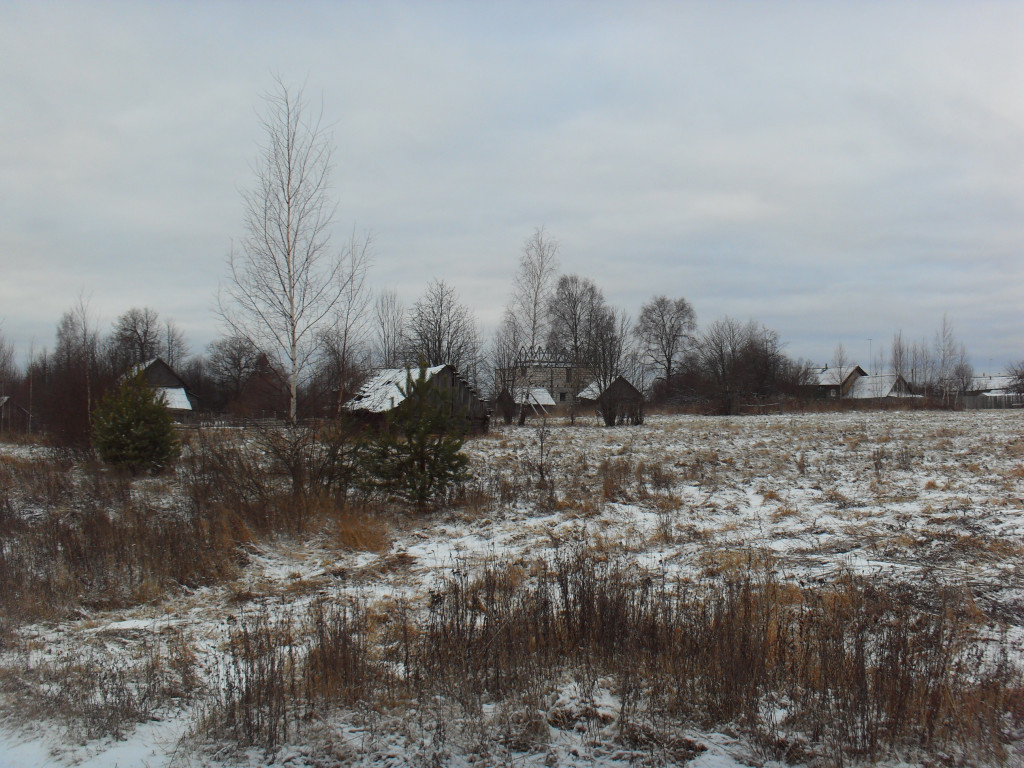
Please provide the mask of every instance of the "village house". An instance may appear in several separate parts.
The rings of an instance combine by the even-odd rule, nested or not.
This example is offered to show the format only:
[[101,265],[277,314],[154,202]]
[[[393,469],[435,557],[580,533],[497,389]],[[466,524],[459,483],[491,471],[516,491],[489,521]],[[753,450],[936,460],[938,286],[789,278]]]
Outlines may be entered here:
[[810,395],[825,399],[837,399],[846,397],[857,380],[868,375],[866,371],[858,365],[841,368],[825,366],[811,370],[811,383],[803,387]]
[[852,383],[845,397],[849,399],[860,400],[872,400],[890,398],[900,398],[915,397],[910,386],[902,376],[897,374],[877,374],[857,377]]
[[192,416],[197,407],[197,399],[189,392],[185,383],[168,364],[158,357],[136,365],[127,373],[125,377],[134,377],[141,373],[144,381],[156,394],[157,399],[161,399],[176,420],[184,420]]
[[[410,380],[418,380],[421,370],[417,368],[383,369],[370,378],[356,394],[342,407],[345,411],[373,426],[383,426],[389,412],[401,407],[406,397],[405,391]],[[460,376],[452,365],[440,365],[423,369],[425,378],[434,384],[442,395],[448,398],[451,417],[466,419],[469,431],[487,432],[490,411],[473,386]]]

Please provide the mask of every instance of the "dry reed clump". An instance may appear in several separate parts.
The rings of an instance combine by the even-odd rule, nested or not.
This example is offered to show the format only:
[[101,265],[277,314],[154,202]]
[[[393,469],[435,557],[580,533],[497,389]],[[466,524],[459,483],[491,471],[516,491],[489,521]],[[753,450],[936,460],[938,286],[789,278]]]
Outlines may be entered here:
[[27,500],[22,486],[0,499],[0,611],[6,619],[16,621],[59,618],[74,607],[112,608],[145,602],[162,594],[167,588],[190,587],[213,583],[232,573],[237,561],[237,532],[230,517],[218,509],[206,510],[206,515],[169,513],[133,500],[122,480],[111,480],[109,471],[87,464],[73,468],[42,458],[34,467],[22,467],[22,478],[29,477],[28,494],[31,498],[35,488],[61,489],[40,507]]
[[9,708],[9,716],[24,721],[46,718],[62,722],[74,739],[123,738],[137,724],[153,719],[157,713],[166,708],[180,708],[195,697],[200,688],[197,660],[189,638],[180,630],[171,629],[146,636],[134,657],[113,654],[104,644],[94,644],[36,662],[28,653],[21,669],[3,669],[3,688],[16,705]]
[[[1002,760],[1009,740],[1024,718],[1021,672],[1005,655],[992,655],[980,641],[980,615],[962,591],[925,584],[902,587],[845,575],[833,584],[814,587],[783,583],[754,557],[695,583],[639,571],[623,557],[596,554],[585,544],[558,551],[526,572],[495,562],[474,571],[459,570],[420,607],[396,603],[383,618],[357,602],[344,606],[318,602],[301,621],[258,614],[245,618],[232,633],[228,677],[208,721],[214,731],[271,751],[315,720],[351,706],[387,714],[408,710],[445,750],[479,750],[486,741],[529,752],[548,749],[546,727],[584,729],[589,740],[648,751],[682,749],[685,728],[738,727],[768,758],[837,764],[912,754]],[[459,720],[489,731],[460,746],[451,735]],[[616,706],[610,710],[597,705],[598,690],[614,691]],[[572,689],[573,706],[558,704],[560,693]]]

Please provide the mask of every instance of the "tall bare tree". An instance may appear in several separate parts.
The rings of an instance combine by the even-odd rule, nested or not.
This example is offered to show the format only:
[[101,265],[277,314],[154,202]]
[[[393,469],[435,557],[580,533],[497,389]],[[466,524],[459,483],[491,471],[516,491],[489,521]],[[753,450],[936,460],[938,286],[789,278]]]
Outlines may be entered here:
[[845,394],[843,389],[846,377],[848,376],[852,369],[853,364],[843,343],[838,343],[834,349],[831,365],[834,372],[833,375],[838,385],[838,395],[841,399]]
[[57,329],[52,382],[55,386],[49,407],[51,419],[50,428],[61,434],[64,438],[74,443],[87,441],[92,425],[92,412],[98,393],[99,332],[96,321],[86,299],[81,295],[76,303],[61,316]]
[[19,376],[15,362],[15,353],[13,344],[6,337],[2,331],[2,324],[0,324],[0,395],[9,394],[16,378]]
[[892,374],[906,380],[908,375],[908,351],[906,345],[903,340],[902,329],[894,335],[891,346],[890,357],[890,369]]
[[1019,395],[1024,395],[1024,359],[1013,363],[1009,365],[1007,372],[1011,379],[1010,386],[1011,391]]
[[407,344],[406,359],[410,366],[424,360],[428,366],[450,364],[471,380],[475,379],[479,353],[479,337],[475,318],[470,310],[460,302],[454,289],[442,280],[433,280],[423,295],[410,310],[407,328]]
[[695,360],[706,378],[724,413],[732,413],[736,407],[736,402],[746,389],[745,379],[746,375],[745,354],[749,347],[750,340],[757,330],[752,321],[744,324],[728,316],[710,324],[697,340],[695,347]]
[[248,338],[241,336],[231,336],[216,340],[208,346],[209,354],[207,366],[209,374],[217,387],[219,399],[226,403],[238,398],[245,384],[258,371],[262,353]]
[[381,291],[374,304],[375,346],[375,363],[382,368],[396,368],[402,364],[405,346],[405,309],[394,289]]
[[229,278],[219,298],[220,314],[233,332],[247,338],[283,362],[289,390],[289,421],[296,423],[299,383],[311,364],[320,331],[327,327],[341,299],[339,278],[344,264],[330,244],[330,229],[337,209],[329,194],[332,147],[322,124],[322,113],[309,109],[302,90],[292,91],[278,78],[275,90],[266,96],[266,109],[261,122],[265,140],[256,170],[256,186],[245,194],[245,232],[239,254],[232,249],[229,259]]
[[523,362],[520,358],[524,343],[520,333],[520,327],[509,306],[490,344],[490,365],[493,370],[493,398],[505,391],[514,396],[525,384],[521,368]]
[[525,242],[514,282],[514,287],[510,308],[510,316],[517,325],[516,334],[523,345],[532,351],[545,341],[549,322],[549,305],[557,272],[557,256],[559,245],[557,241],[548,235],[543,227],[538,227]]
[[182,330],[172,319],[164,320],[164,329],[161,347],[161,356],[169,366],[176,369],[183,365],[189,353],[189,347]]
[[160,324],[159,313],[153,309],[133,307],[118,317],[113,324],[110,340],[112,347],[110,351],[115,367],[124,368],[142,363],[157,357],[161,352],[163,344],[163,329]]
[[576,414],[576,396],[593,378],[595,335],[606,308],[603,292],[590,279],[571,274],[560,276],[549,302],[550,325],[548,335],[548,347],[557,353],[566,364],[571,392],[568,408],[570,420],[574,421]]
[[676,369],[678,360],[692,340],[692,336],[696,326],[695,312],[689,302],[684,298],[672,300],[662,295],[654,297],[650,302],[643,305],[633,332],[641,344],[641,350],[649,362],[658,369],[665,382],[667,391],[671,390],[672,376]]
[[332,375],[337,385],[337,396],[335,406],[335,415],[340,417],[345,397],[353,391],[369,355],[367,345],[371,322],[369,307],[372,301],[367,278],[372,259],[371,253],[372,239],[369,235],[360,238],[353,233],[342,254],[341,268],[337,274],[339,297],[330,325],[323,334],[324,349]]

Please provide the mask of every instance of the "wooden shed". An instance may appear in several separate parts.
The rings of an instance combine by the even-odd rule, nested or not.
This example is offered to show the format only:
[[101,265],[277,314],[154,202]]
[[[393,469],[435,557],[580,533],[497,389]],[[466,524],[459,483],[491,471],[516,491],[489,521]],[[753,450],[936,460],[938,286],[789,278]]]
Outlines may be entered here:
[[[383,369],[368,380],[359,391],[343,406],[344,410],[372,425],[383,426],[389,412],[402,406],[408,381],[419,379],[421,369],[415,368]],[[452,417],[466,419],[469,431],[485,433],[488,429],[490,410],[474,388],[450,365],[442,365],[423,369],[425,378],[434,384],[448,403]]]
[[592,404],[607,426],[627,424],[639,425],[643,423],[643,394],[632,384],[621,375],[602,389],[599,382],[594,382],[576,396],[577,401],[584,405]]

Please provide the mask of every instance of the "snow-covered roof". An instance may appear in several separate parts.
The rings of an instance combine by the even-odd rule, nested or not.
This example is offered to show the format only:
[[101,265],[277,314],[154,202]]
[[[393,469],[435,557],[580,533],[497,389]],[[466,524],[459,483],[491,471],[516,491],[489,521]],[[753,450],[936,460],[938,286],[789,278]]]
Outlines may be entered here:
[[1002,394],[1013,386],[1013,377],[1006,375],[983,375],[973,377],[970,386],[970,391],[979,392],[992,392],[996,394]]
[[513,395],[514,401],[517,405],[534,405],[543,407],[554,406],[555,402],[548,390],[542,387],[528,388],[523,387],[516,390]]
[[848,399],[871,399],[887,397],[899,397],[908,396],[902,391],[895,387],[900,377],[894,374],[880,374],[871,376],[863,376],[858,378],[853,382],[847,395]]
[[[393,369],[383,369],[368,381],[364,385],[354,397],[345,404],[345,409],[351,411],[366,411],[374,413],[385,413],[398,405],[406,398],[402,392],[410,378],[416,381],[419,377],[419,368],[397,368]],[[427,381],[446,367],[442,365],[426,368],[425,377]]]
[[819,386],[839,386],[855,372],[860,371],[863,377],[863,369],[856,365],[851,365],[844,368],[844,376],[840,380],[840,369],[835,367],[831,368],[827,366],[821,368],[815,369],[811,372],[815,382]]
[[602,390],[598,381],[595,380],[580,392],[576,395],[576,399],[583,400],[590,400],[595,401],[599,399],[602,393]]
[[192,406],[184,388],[159,387],[155,391],[157,400],[161,398],[168,409],[175,410],[192,410]]

